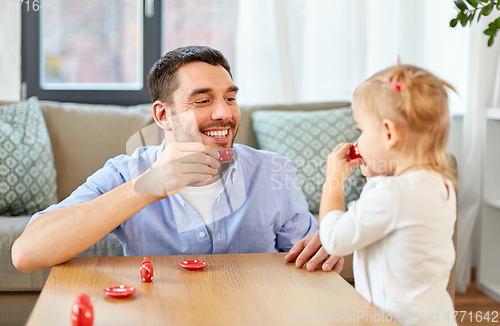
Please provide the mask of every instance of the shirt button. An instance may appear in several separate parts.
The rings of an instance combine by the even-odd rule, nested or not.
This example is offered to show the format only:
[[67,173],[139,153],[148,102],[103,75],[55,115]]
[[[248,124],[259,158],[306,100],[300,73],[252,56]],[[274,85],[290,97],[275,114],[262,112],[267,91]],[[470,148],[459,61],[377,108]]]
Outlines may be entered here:
[[220,202],[221,196],[219,195],[217,199],[217,202]]
[[206,236],[205,235],[205,234],[202,230],[200,233],[199,231],[199,236],[202,237]]
[[182,207],[183,206],[186,206],[186,203],[185,202],[181,202]]

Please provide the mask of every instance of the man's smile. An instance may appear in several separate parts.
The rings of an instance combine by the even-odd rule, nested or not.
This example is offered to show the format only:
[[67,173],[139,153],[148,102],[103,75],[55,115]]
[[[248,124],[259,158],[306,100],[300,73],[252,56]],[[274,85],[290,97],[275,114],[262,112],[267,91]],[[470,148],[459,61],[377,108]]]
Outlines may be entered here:
[[225,127],[227,128],[218,128],[207,130],[202,131],[201,134],[205,137],[209,139],[210,141],[218,143],[226,143],[230,141],[231,139],[231,133],[229,132],[230,128]]
[[230,119],[226,121],[215,121],[200,126],[199,131],[202,136],[202,139],[206,139],[212,143],[216,143],[220,146],[224,146],[228,143],[232,143],[232,141],[235,135],[236,123]]
[[225,138],[227,135],[229,131],[229,129],[218,129],[214,130],[209,130],[201,132],[204,134],[204,135],[216,138]]

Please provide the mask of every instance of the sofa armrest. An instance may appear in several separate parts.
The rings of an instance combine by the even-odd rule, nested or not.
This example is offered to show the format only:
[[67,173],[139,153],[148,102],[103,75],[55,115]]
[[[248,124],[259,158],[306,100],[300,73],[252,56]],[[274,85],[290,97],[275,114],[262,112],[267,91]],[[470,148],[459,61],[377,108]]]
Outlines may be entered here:
[[[25,273],[16,269],[12,263],[11,249],[14,242],[23,232],[31,217],[32,216],[19,216],[17,217],[0,217],[0,292],[5,291],[41,291],[49,275],[51,268],[45,269],[30,273]],[[77,256],[81,257],[118,256],[123,256],[123,248],[114,234],[109,234],[97,243],[82,253]]]

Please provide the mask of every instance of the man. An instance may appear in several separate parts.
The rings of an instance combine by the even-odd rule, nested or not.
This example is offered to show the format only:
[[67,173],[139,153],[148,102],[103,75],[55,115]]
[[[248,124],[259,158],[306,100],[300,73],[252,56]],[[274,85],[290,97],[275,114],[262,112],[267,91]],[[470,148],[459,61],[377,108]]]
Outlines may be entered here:
[[[271,180],[295,180],[296,176],[286,169],[274,170],[276,163],[286,165],[287,159],[272,153],[257,150],[241,145],[234,145],[234,157],[232,163],[220,164],[218,148],[231,149],[238,127],[240,111],[235,99],[238,89],[233,83],[229,65],[223,55],[218,51],[207,47],[193,46],[174,50],[166,54],[153,66],[148,77],[148,87],[153,101],[152,112],[155,122],[165,131],[166,141],[160,145],[140,148],[130,156],[120,155],[110,160],[71,195],[60,203],[34,215],[22,235],[17,239],[12,248],[13,263],[20,270],[30,272],[65,262],[87,249],[112,231],[123,245],[125,255],[155,255],[266,252],[287,251],[295,244],[286,259],[290,261],[295,259],[298,267],[313,256],[306,268],[313,270],[326,259],[322,270],[342,270],[343,258],[329,256],[320,245],[316,221],[309,212],[306,202],[300,189],[271,190]],[[195,125],[196,135],[189,131],[189,120]],[[175,139],[168,139],[171,133]]]

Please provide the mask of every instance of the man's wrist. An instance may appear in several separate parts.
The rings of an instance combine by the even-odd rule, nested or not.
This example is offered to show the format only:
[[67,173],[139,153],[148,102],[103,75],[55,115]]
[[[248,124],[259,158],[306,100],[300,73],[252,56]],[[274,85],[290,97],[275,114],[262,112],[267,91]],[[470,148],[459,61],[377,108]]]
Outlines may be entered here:
[[144,194],[137,191],[134,187],[135,183],[141,176],[140,176],[133,179],[128,182],[126,182],[130,184],[130,188],[133,193],[134,197],[139,198],[145,201],[152,203],[154,202],[168,197],[168,195],[166,196],[157,195],[153,194]]

